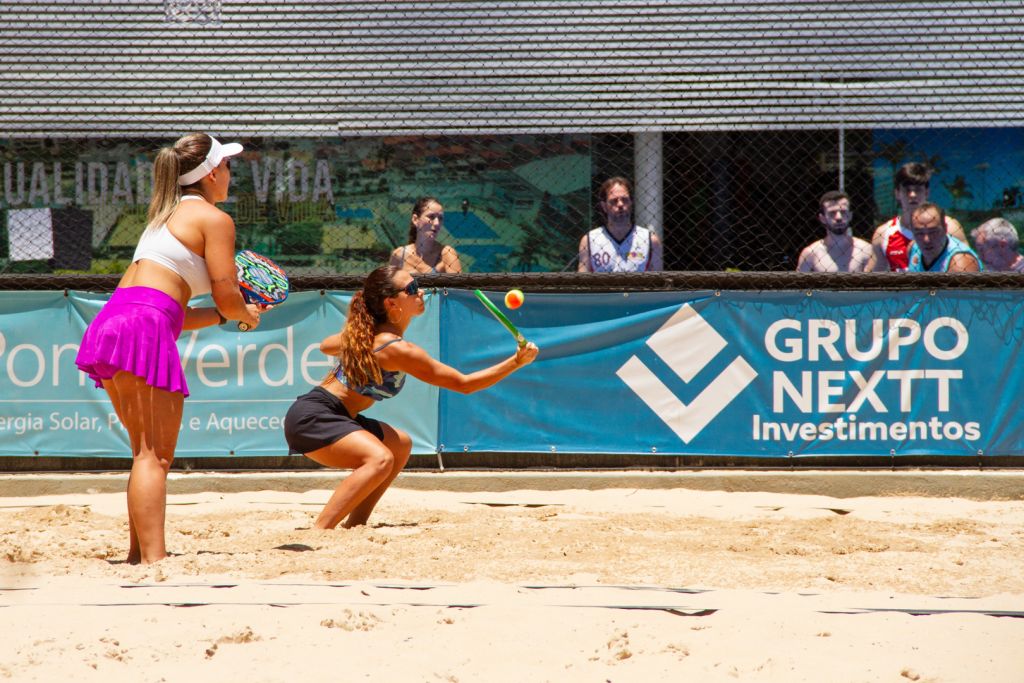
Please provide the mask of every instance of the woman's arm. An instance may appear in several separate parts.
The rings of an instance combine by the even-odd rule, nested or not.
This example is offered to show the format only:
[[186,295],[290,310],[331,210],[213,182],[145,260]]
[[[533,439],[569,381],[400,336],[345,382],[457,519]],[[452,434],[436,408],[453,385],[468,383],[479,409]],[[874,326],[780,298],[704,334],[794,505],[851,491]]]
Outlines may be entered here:
[[199,308],[187,307],[185,311],[183,330],[190,330],[199,329],[211,326],[223,324],[222,317],[217,308]]
[[217,308],[226,319],[244,322],[252,328],[259,324],[258,307],[254,304],[246,304],[241,295],[237,279],[237,271],[234,260],[235,248],[235,226],[230,216],[219,209],[205,217],[202,230],[205,245],[204,254],[212,288],[212,297]]
[[382,369],[390,371],[404,371],[425,382],[442,388],[468,394],[490,387],[520,368],[534,361],[539,351],[532,342],[517,350],[516,354],[490,367],[466,374],[433,358],[420,347],[408,341],[404,341],[389,346],[378,354],[378,362]]
[[444,272],[451,273],[462,273],[463,270],[459,256],[456,250],[452,247],[446,245],[442,250],[442,263],[445,265]]
[[324,355],[337,357],[341,352],[342,333],[340,332],[324,338],[320,345],[320,350]]

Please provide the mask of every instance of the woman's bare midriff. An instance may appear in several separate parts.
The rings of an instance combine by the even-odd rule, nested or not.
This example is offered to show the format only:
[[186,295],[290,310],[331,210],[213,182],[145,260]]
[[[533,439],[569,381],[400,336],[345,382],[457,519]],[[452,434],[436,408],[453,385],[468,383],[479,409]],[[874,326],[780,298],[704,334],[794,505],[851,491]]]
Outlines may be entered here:
[[180,275],[157,263],[146,259],[142,259],[131,264],[125,272],[118,284],[118,288],[139,286],[156,289],[167,294],[179,302],[183,309],[185,309],[191,296],[191,289]]
[[367,409],[373,405],[374,400],[370,398],[351,391],[343,384],[332,375],[321,383],[321,387],[339,399],[345,407],[348,413],[353,417],[357,414]]

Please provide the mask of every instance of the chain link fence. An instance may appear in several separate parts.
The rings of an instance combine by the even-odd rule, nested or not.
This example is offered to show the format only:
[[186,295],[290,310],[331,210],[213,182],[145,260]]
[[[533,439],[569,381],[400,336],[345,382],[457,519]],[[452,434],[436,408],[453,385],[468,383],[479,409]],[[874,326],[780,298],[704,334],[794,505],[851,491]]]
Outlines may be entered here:
[[[634,220],[661,237],[666,271],[793,272],[803,249],[826,236],[818,199],[832,189],[849,196],[851,235],[870,242],[876,227],[898,215],[892,176],[904,162],[923,161],[933,172],[929,197],[960,223],[966,234],[995,216],[1024,227],[1024,147],[1021,106],[991,65],[1010,75],[1023,69],[1002,26],[1024,14],[1018,3],[921,3],[912,19],[898,3],[852,3],[829,11],[812,3],[649,3],[618,9],[590,3],[501,2],[489,3],[416,2],[368,3],[342,9],[320,2],[242,4],[214,1],[44,3],[23,1],[0,6],[0,79],[7,94],[0,103],[0,276],[114,274],[126,269],[145,224],[155,152],[183,134],[199,129],[247,148],[232,169],[231,197],[221,207],[235,218],[239,246],[270,255],[295,276],[360,275],[410,245],[410,220],[418,198],[435,197],[445,213],[437,240],[456,250],[463,273],[575,273],[581,236],[606,222],[597,195],[604,180],[621,175],[633,183]],[[912,39],[893,48],[893,32]]]

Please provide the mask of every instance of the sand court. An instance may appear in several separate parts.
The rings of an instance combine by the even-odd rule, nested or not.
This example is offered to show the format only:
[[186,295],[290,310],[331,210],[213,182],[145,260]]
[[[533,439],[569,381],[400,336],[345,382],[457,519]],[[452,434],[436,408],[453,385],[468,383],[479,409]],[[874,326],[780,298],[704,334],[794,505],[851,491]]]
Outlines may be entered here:
[[122,475],[5,475],[0,482],[0,604],[6,645],[0,657],[0,676],[13,680],[251,680],[572,681],[609,680],[904,681],[1020,681],[1024,676],[1024,580],[1018,566],[1024,554],[1024,506],[1017,477],[933,475],[930,488],[911,478],[886,480],[907,495],[845,495],[886,488],[865,478],[834,476],[829,495],[788,492],[823,486],[810,476],[766,477],[755,492],[722,478],[635,473],[404,475],[385,496],[368,527],[321,532],[310,527],[339,473],[272,475],[172,475],[167,511],[168,559],[153,566],[126,566],[127,523]]

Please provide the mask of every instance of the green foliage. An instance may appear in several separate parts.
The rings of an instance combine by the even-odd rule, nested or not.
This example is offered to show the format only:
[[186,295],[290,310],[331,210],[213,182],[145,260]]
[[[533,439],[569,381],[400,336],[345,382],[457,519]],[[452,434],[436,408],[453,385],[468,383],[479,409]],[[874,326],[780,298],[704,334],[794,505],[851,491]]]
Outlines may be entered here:
[[321,223],[303,222],[289,225],[282,230],[278,238],[278,244],[281,253],[295,255],[315,255],[320,253],[323,234],[323,227]]

